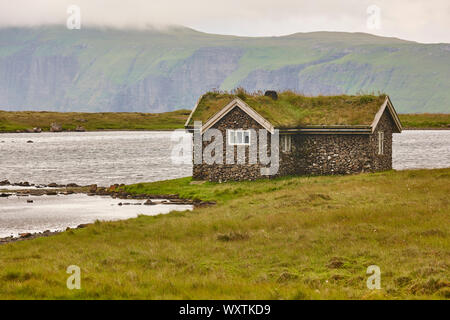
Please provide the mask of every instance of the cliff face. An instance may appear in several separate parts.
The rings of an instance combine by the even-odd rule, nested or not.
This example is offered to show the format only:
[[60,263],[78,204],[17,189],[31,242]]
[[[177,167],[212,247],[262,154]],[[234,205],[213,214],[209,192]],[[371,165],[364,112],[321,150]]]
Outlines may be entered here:
[[120,88],[111,103],[112,110],[119,111],[123,111],[123,106],[128,106],[136,110],[166,111],[175,107],[184,108],[191,108],[199,97],[205,92],[214,88],[219,89],[221,85],[228,75],[237,69],[240,58],[243,52],[240,48],[220,47],[208,47],[197,50],[188,58],[182,61],[166,74],[160,75],[149,75],[142,80],[130,85],[125,85]]
[[231,89],[241,86],[251,91],[271,89],[280,90],[289,89],[311,95],[383,91],[389,94],[399,112],[450,112],[450,106],[450,44],[428,45],[364,34],[334,33],[323,32],[266,38],[245,38],[205,34],[184,28],[175,28],[162,31],[151,30],[143,31],[104,29],[67,30],[61,27],[42,27],[38,28],[12,28],[0,29],[0,109],[14,110],[99,111],[144,111],[149,112],[166,111],[181,108],[192,108],[199,96],[206,91],[214,89]]
[[76,57],[72,56],[51,55],[47,56],[38,56],[33,54],[35,50],[26,48],[28,49],[21,51],[16,54],[6,57],[0,60],[0,105],[20,109],[21,106],[47,106],[51,108],[62,103],[65,95],[65,91],[70,89],[74,81],[79,68],[79,64]]

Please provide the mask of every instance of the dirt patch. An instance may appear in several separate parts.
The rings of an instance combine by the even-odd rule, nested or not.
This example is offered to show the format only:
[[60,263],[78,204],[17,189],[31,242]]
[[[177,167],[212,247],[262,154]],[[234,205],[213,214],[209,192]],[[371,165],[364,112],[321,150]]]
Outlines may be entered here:
[[297,279],[299,276],[296,274],[295,274],[288,272],[284,272],[282,273],[281,273],[277,280],[277,282],[281,283],[291,281]]
[[331,200],[331,197],[329,195],[323,194],[310,194],[308,198],[310,199],[308,200]]
[[244,233],[232,231],[233,232],[231,232],[224,234],[220,234],[217,236],[217,240],[225,242],[234,241],[246,240],[250,238],[251,237],[247,234],[249,233]]
[[437,229],[429,229],[431,230],[427,230],[420,233],[421,236],[427,236],[425,237],[432,236],[440,237],[444,238],[446,237],[446,233],[444,231]]
[[343,258],[339,257],[334,257],[332,258],[331,258],[327,265],[328,268],[333,269],[339,269],[343,267],[345,262],[345,260]]

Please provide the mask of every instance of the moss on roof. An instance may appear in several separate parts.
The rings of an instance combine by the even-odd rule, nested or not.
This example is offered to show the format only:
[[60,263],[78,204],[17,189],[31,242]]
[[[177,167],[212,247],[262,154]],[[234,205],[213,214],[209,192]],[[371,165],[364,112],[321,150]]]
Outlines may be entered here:
[[385,100],[386,95],[354,95],[324,96],[308,97],[289,91],[278,93],[278,100],[274,100],[261,94],[249,94],[243,91],[233,93],[209,92],[202,96],[188,126],[192,126],[194,121],[200,121],[205,122],[229,103],[236,98],[240,98],[242,100],[270,122],[277,128],[295,128],[311,126],[339,126],[343,125],[352,126],[369,126],[374,119],[375,115]]

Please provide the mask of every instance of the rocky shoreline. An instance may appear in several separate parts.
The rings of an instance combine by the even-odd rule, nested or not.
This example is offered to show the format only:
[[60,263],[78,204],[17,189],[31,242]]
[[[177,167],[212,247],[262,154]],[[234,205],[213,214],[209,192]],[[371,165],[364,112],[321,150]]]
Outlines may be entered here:
[[[118,206],[137,205],[154,205],[158,204],[169,205],[193,205],[195,208],[214,205],[214,201],[205,201],[186,199],[180,198],[178,194],[134,194],[128,193],[123,190],[124,184],[116,184],[109,187],[99,187],[95,184],[86,186],[80,186],[74,183],[62,184],[51,183],[47,185],[36,185],[28,182],[10,183],[8,180],[0,181],[0,198],[10,197],[14,195],[19,197],[38,196],[50,196],[78,194],[86,194],[89,196],[109,196],[114,199],[129,200],[147,200],[142,203],[132,203],[124,201],[118,203]],[[68,228],[64,231],[53,231],[47,230],[42,232],[32,233],[23,233],[16,237],[11,236],[0,238],[0,245],[8,243],[26,240],[30,240],[42,237],[46,237],[70,230],[72,228]],[[8,186],[29,187],[33,189],[26,189],[14,190],[8,189]],[[85,228],[90,224],[81,224],[76,228]],[[163,199],[160,201],[156,202],[155,199]],[[29,203],[33,203],[33,200],[28,200]]]
[[94,223],[90,223],[88,224],[81,224],[74,228],[67,227],[66,230],[62,231],[54,231],[46,230],[42,232],[30,233],[22,233],[17,237],[12,236],[1,238],[0,239],[0,245],[8,243],[34,239],[43,237],[47,237],[62,233],[73,229],[78,229],[85,228]]

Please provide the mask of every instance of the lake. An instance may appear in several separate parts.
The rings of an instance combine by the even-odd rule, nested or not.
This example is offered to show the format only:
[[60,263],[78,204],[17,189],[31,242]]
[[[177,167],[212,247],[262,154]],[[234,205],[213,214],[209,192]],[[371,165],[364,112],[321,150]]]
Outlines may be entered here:
[[[171,211],[177,211],[192,210],[193,206],[191,205],[158,204],[152,205],[143,205],[145,200],[126,200],[114,199],[108,196],[89,196],[85,194],[74,194],[70,195],[45,196],[35,196],[19,197],[15,195],[7,198],[0,198],[0,238],[7,237],[11,235],[16,236],[21,233],[29,233],[42,232],[46,230],[55,231],[60,231],[66,229],[67,227],[74,228],[81,224],[91,223],[97,220],[106,221],[110,221],[134,218],[140,214],[145,215],[153,215],[169,213]],[[127,205],[119,205],[119,203],[127,203]],[[30,204],[26,201],[34,201]]]
[[[171,132],[126,132],[45,133],[37,134],[0,134],[0,180],[7,179],[12,182],[26,181],[37,184],[46,184],[54,182],[59,184],[76,183],[82,185],[95,184],[106,186],[117,183],[123,183],[127,184],[170,179],[188,176],[192,175],[192,164],[174,164],[171,160],[172,145]],[[393,149],[393,169],[438,168],[450,167],[450,130],[409,130],[399,134],[394,134]]]

